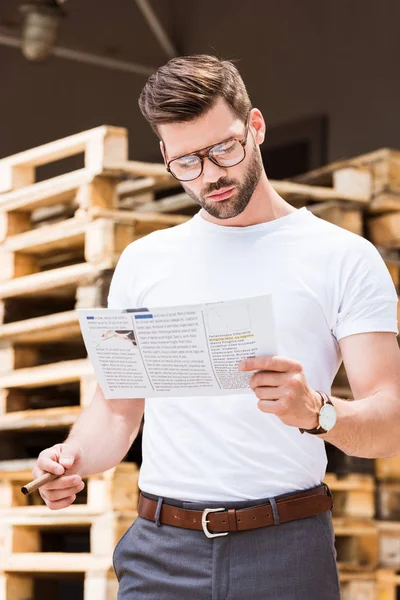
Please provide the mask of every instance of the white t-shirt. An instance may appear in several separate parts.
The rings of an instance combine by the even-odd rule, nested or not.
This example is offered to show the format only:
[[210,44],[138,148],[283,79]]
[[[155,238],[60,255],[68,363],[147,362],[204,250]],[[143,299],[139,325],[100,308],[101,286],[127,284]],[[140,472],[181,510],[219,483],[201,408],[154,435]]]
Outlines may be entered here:
[[[332,382],[342,362],[338,340],[349,335],[363,332],[384,331],[399,333],[397,323],[397,292],[387,268],[376,247],[366,239],[321,219],[304,207],[285,216],[268,222],[245,227],[222,226],[207,221],[198,213],[188,221],[172,228],[156,231],[130,244],[122,253],[112,280],[108,301],[108,308],[156,307],[227,300],[272,293],[279,355],[301,361],[310,388],[330,393]],[[263,413],[257,407],[257,398],[252,391],[248,394],[211,397],[148,398],[145,402],[143,441],[143,461],[140,472],[139,486],[144,492],[185,500],[234,500],[263,498],[319,485],[325,475],[327,460],[324,441],[319,437],[300,433],[297,427],[286,426],[276,415]]]

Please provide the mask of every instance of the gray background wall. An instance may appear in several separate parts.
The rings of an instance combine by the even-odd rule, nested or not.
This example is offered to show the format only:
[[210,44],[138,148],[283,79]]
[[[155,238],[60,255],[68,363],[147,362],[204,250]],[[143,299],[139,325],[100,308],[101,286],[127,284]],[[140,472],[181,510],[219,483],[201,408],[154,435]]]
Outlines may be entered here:
[[[396,0],[266,0],[199,0],[195,3],[184,0],[152,0],[152,5],[181,54],[216,52],[222,57],[240,59],[238,66],[245,80],[254,105],[261,109],[269,127],[318,114],[327,114],[329,118],[328,160],[355,155],[386,146],[400,149],[400,84],[399,69],[400,47],[400,2]],[[138,111],[137,98],[146,77],[83,64],[53,57],[44,64],[33,64],[26,61],[17,49],[0,46],[0,157],[104,123],[128,127],[130,134],[130,155],[131,159],[160,160],[156,138]],[[63,25],[60,45],[158,67],[167,59],[133,0],[70,0],[65,5],[69,14]],[[18,0],[2,0],[0,4],[0,28],[18,36]]]

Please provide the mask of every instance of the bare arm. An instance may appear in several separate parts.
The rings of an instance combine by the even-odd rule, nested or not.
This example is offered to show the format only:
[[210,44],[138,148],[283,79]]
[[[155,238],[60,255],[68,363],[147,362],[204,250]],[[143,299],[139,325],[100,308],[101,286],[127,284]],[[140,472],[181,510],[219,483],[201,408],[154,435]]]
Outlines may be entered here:
[[105,471],[120,463],[125,456],[138,433],[144,410],[144,399],[118,399],[106,400],[100,386],[97,385],[92,402],[81,414],[73,426],[65,442],[75,441],[82,448],[82,455],[81,464],[78,471],[81,477]]
[[400,453],[399,431],[400,427],[400,351],[396,335],[391,332],[372,332],[348,336],[339,340],[343,361],[354,398],[352,402],[333,397],[333,402],[337,411],[338,417],[336,425],[326,434],[318,436],[352,456],[368,458],[390,458]]

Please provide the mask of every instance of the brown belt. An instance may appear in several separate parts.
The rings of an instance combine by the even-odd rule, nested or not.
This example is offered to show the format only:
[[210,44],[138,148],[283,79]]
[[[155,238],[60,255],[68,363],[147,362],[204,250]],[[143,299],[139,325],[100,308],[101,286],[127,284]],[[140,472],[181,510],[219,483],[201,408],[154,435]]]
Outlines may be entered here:
[[[170,505],[162,502],[159,518],[159,523],[183,528],[204,531],[208,538],[220,535],[226,535],[230,532],[240,531],[273,525],[275,521],[271,503],[239,509],[209,508],[202,510],[190,510]],[[279,523],[282,523],[315,515],[333,508],[333,498],[327,485],[323,484],[311,490],[294,494],[289,497],[276,500],[276,506],[279,517]],[[147,498],[140,494],[139,498],[138,513],[141,517],[156,522],[157,501]]]

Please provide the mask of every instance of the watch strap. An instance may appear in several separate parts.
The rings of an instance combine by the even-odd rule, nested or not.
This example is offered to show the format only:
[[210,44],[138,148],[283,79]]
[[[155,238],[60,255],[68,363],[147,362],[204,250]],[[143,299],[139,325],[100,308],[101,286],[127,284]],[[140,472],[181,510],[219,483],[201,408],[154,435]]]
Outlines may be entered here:
[[[306,432],[310,434],[322,434],[327,433],[327,430],[323,428],[323,427],[319,425],[318,427],[310,429],[306,429],[300,428],[299,429],[302,434]],[[319,395],[320,395],[322,400],[322,404],[321,408],[327,404],[329,404],[333,405],[333,404],[328,395],[323,392],[316,390]]]

